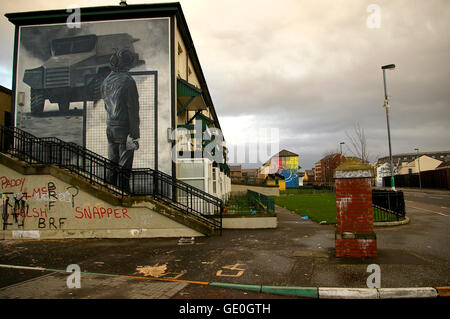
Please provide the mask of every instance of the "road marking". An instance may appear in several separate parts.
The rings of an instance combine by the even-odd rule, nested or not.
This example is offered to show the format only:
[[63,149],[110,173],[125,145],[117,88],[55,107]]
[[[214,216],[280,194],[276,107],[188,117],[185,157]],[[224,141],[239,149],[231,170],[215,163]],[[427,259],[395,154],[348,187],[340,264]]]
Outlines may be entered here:
[[236,264],[232,265],[222,266],[222,268],[230,270],[237,271],[237,273],[235,274],[223,274],[222,272],[223,270],[221,269],[217,271],[216,276],[225,277],[240,277],[245,271],[246,270],[238,267],[243,266],[245,266],[245,264]]
[[417,209],[432,213],[437,214],[444,216],[448,216],[446,217],[450,216],[443,213],[434,211],[427,209],[416,207],[412,206],[408,206],[408,207]]
[[195,238],[193,237],[189,238],[185,238],[183,237],[179,239],[178,244],[179,245],[191,245],[195,243]]

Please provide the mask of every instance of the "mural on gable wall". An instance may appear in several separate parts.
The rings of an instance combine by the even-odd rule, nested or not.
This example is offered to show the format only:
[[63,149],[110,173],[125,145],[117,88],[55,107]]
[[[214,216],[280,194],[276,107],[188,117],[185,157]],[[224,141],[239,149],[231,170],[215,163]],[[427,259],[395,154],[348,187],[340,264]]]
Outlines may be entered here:
[[[170,69],[169,46],[169,19],[165,18],[151,19],[104,21],[81,23],[81,28],[68,28],[66,24],[23,26],[19,27],[19,38],[17,64],[16,102],[15,117],[15,126],[39,137],[55,137],[84,146],[92,151],[126,166],[134,168],[155,168],[157,150],[163,150],[158,158],[158,163],[163,163],[162,171],[170,171],[170,147],[165,132],[171,125],[170,116]],[[120,56],[119,66],[115,71],[110,58],[115,55]],[[125,151],[121,148],[128,139],[128,147]],[[125,110],[127,106],[135,112],[129,112]],[[162,137],[156,142],[157,136]]]
[[278,168],[279,166],[278,173],[285,177],[284,178],[286,183],[286,187],[290,188],[292,187],[294,188],[299,186],[298,169],[299,165],[298,160],[298,156],[290,156],[286,157],[279,157],[278,160]]

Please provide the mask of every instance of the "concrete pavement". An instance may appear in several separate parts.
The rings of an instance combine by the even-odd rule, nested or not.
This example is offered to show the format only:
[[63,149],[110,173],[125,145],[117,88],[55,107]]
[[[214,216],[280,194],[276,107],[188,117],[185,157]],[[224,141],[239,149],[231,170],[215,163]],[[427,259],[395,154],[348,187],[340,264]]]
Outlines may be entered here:
[[82,277],[82,284],[80,288],[68,289],[66,282],[69,274],[51,272],[46,274],[21,283],[0,289],[0,299],[76,299],[80,298],[93,299],[168,299],[188,285],[187,283],[179,282],[153,282],[150,284],[143,280],[127,278],[108,277],[107,281],[103,275],[86,275]]

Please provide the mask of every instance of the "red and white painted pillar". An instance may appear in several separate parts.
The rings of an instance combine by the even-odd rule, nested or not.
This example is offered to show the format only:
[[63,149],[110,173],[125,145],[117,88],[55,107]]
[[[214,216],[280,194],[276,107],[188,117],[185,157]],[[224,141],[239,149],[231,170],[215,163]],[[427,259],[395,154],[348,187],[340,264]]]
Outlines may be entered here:
[[372,199],[371,180],[373,176],[373,172],[371,167],[362,163],[355,159],[351,158],[336,168],[335,173],[336,199],[337,223],[335,237],[335,241],[336,257],[377,257],[377,250],[376,235],[374,231],[373,220]]

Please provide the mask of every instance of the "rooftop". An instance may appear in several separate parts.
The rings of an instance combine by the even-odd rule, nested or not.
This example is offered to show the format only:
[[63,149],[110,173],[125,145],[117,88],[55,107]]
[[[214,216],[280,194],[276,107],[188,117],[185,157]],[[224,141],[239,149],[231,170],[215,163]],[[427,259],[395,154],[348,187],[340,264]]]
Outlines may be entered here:
[[450,168],[450,160],[448,161],[443,162],[436,168],[439,169],[446,168]]
[[230,171],[231,172],[240,172],[241,170],[241,165],[229,165]]
[[282,150],[278,153],[273,156],[276,157],[286,157],[297,156],[299,155],[292,152],[288,151],[284,149]]
[[[403,153],[393,154],[392,156],[393,158],[404,157],[417,157],[417,155],[421,156],[426,155],[430,156],[437,155],[435,156],[440,155],[449,156],[450,154],[450,150],[446,150],[444,151],[428,151],[430,152],[424,151],[420,151],[418,154],[417,152]],[[386,157],[380,157],[378,160],[378,162],[382,161],[389,160],[389,156],[384,156]]]
[[267,161],[262,165],[265,166],[266,166],[270,164],[272,158],[287,157],[293,157],[298,156],[298,154],[288,151],[284,149],[279,152],[275,154]]
[[13,92],[9,89],[1,85],[0,86],[0,91],[9,95],[13,94],[11,93]]

